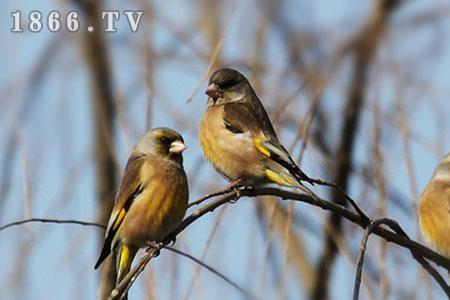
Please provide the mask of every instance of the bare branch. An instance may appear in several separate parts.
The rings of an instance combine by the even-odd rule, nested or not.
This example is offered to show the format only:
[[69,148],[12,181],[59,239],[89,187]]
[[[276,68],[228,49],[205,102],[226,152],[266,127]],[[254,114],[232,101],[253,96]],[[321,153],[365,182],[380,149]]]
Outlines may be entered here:
[[[353,300],[359,300],[359,291],[361,280],[362,268],[364,259],[364,255],[369,235],[373,232],[375,228],[379,227],[380,225],[385,224],[388,226],[399,235],[405,237],[409,239],[407,235],[397,222],[391,219],[386,218],[382,218],[371,222],[366,228],[363,238],[361,241],[360,251],[359,253],[356,273],[355,278],[353,297]],[[414,253],[413,249],[410,249],[413,256],[422,266],[437,282],[441,287],[450,299],[450,288],[440,274],[422,257],[418,256]]]
[[[276,196],[284,200],[292,200],[310,204],[332,212],[342,218],[344,218],[364,229],[374,222],[363,214],[355,213],[341,205],[308,195],[269,187],[265,188],[251,188],[245,187],[238,190],[235,189],[208,203],[194,212],[182,221],[179,227],[160,244],[148,248],[137,266],[130,271],[114,290],[109,299],[120,299],[128,290],[139,274],[144,270],[145,266],[151,259],[159,254],[159,250],[172,241],[174,237],[178,235],[191,224],[204,215],[227,203],[234,203],[242,197],[272,196]],[[441,284],[440,278],[435,277],[436,271],[431,266],[421,263],[425,258],[450,271],[450,260],[434,251],[410,239],[399,225],[394,221],[390,220],[388,225],[392,230],[380,227],[375,227],[372,232],[387,241],[398,245],[411,251],[412,255],[438,282],[445,291],[450,291],[450,286]],[[356,211],[361,211],[355,202]]]
[[[347,189],[353,164],[352,159],[356,134],[358,129],[360,116],[365,100],[365,92],[368,82],[370,67],[376,52],[377,47],[386,29],[389,18],[396,9],[401,3],[401,1],[384,0],[375,2],[375,7],[366,25],[359,34],[354,45],[354,69],[345,106],[343,113],[343,123],[340,135],[340,141],[336,155],[337,165],[334,174],[336,185],[340,187],[345,191]],[[319,300],[327,297],[331,272],[337,252],[337,248],[330,234],[327,234],[324,240],[322,257],[317,267],[315,285],[311,293],[311,298]],[[331,214],[328,220],[328,227],[334,229],[333,234],[340,235],[342,230],[341,219],[339,215]],[[345,201],[341,198],[342,194],[338,191],[333,194],[333,202],[345,205]]]
[[183,252],[179,250],[169,246],[165,246],[164,248],[169,250],[180,255],[188,258],[192,260],[209,271],[221,278],[235,288],[244,294],[247,298],[252,299],[256,299],[255,297],[250,294],[250,293],[227,277],[212,267],[208,265],[200,260],[187,253]]
[[0,227],[0,231],[2,231],[10,227],[15,226],[22,225],[27,223],[38,222],[45,223],[66,224],[73,224],[85,226],[94,226],[105,229],[106,227],[103,225],[98,223],[82,221],[70,219],[69,220],[63,219],[58,219],[36,218],[31,218],[29,219],[28,219],[12,222],[4,225]]
[[355,277],[353,296],[353,300],[358,300],[359,298],[359,293],[361,281],[363,263],[364,261],[364,257],[367,244],[369,235],[372,233],[373,229],[379,226],[385,222],[385,219],[380,219],[375,221],[374,221],[366,227],[363,237],[361,241],[360,249],[357,261],[357,267]]
[[[96,177],[97,199],[99,207],[98,212],[99,223],[106,224],[114,203],[114,192],[116,189],[116,174],[117,168],[115,154],[115,148],[114,121],[116,113],[115,109],[114,84],[112,68],[109,59],[109,49],[106,37],[103,31],[97,29],[102,27],[101,12],[104,4],[103,1],[91,0],[72,0],[80,9],[83,13],[88,23],[98,30],[91,32],[85,31],[82,43],[85,59],[92,84],[92,100],[94,141],[96,172]],[[114,265],[114,255],[104,263],[100,279],[100,299],[106,299],[108,295],[114,286],[116,275]],[[104,236],[99,237],[101,242]]]
[[211,193],[208,194],[190,203],[189,202],[188,208],[193,206],[198,205],[207,200],[214,197],[226,194],[232,191],[234,187],[231,187],[229,186],[224,189]]
[[[343,206],[312,196],[274,188],[245,188],[235,189],[227,193],[198,209],[188,216],[173,233],[166,237],[162,243],[154,243],[147,249],[139,262],[114,289],[108,299],[121,299],[126,293],[151,259],[159,254],[160,250],[165,247],[180,233],[191,224],[204,215],[227,203],[233,203],[242,197],[275,196],[285,200],[292,200],[310,204],[332,212],[367,230],[361,244],[361,248],[358,260],[357,271],[355,281],[355,294],[359,293],[359,285],[361,276],[365,247],[369,234],[373,233],[379,236],[385,240],[396,244],[409,250],[413,256],[423,267],[439,284],[446,294],[450,296],[450,287],[434,268],[429,264],[427,260],[431,260],[438,265],[450,271],[450,260],[430,249],[410,239],[398,223],[390,219],[382,219],[374,221],[369,219],[363,214],[355,213]],[[24,220],[13,222],[0,227],[0,231],[13,226],[33,222],[38,222],[62,224],[74,224],[86,226],[106,227],[98,223],[73,220],[48,219],[40,218],[33,218]],[[390,229],[379,227],[380,224],[386,224]],[[225,277],[224,275],[220,275],[221,278]],[[358,207],[356,211],[361,211]],[[249,294],[245,292],[247,298]]]

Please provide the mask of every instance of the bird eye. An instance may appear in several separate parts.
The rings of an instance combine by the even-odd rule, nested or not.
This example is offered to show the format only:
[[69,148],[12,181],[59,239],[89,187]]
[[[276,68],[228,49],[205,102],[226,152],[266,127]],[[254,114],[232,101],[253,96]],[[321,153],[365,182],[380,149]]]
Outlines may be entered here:
[[163,136],[161,137],[159,138],[161,139],[159,139],[162,144],[168,144],[169,143],[169,139],[167,137]]
[[232,79],[228,80],[227,80],[220,85],[221,88],[223,89],[227,89],[232,87],[237,84],[237,81],[236,81]]

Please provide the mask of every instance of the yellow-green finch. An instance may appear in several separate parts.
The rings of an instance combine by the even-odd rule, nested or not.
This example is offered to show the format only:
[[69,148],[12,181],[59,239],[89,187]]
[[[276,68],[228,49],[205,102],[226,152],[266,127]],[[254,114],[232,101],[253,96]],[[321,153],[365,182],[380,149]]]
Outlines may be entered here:
[[188,182],[183,166],[182,152],[186,149],[182,136],[174,130],[167,128],[154,128],[141,137],[134,149],[127,163],[123,177],[117,193],[116,200],[107,227],[103,247],[95,267],[97,269],[104,260],[113,250],[117,250],[117,284],[129,271],[134,257],[138,249],[146,246],[153,242],[160,242],[170,234],[180,223],[186,212],[188,200]]
[[435,170],[431,180],[426,187],[420,197],[420,202],[418,210],[419,223],[421,231],[426,238],[438,252],[450,258],[450,153],[442,159],[442,160]]
[[270,120],[263,106],[249,82],[242,74],[235,70],[227,68],[216,70],[210,77],[206,94],[208,95],[207,106],[200,124],[199,135],[201,147],[207,160],[211,162],[215,169],[233,184],[254,185],[273,183],[285,186],[303,188],[302,181],[307,181],[313,185],[313,181],[302,172],[292,159],[287,151],[280,142],[274,130]]

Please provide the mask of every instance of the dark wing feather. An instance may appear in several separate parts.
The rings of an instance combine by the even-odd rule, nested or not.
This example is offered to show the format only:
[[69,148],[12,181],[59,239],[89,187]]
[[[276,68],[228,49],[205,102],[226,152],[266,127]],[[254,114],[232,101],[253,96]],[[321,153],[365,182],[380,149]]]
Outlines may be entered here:
[[132,155],[127,163],[122,181],[120,185],[118,194],[116,199],[116,203],[113,210],[107,227],[104,241],[101,253],[94,267],[96,270],[112,251],[112,244],[115,236],[126,214],[134,200],[142,191],[144,187],[142,183],[139,180],[139,174],[140,168],[144,160],[142,156],[134,156]]
[[224,121],[233,128],[237,129],[241,132],[249,131],[256,134],[262,131],[267,136],[276,138],[276,134],[265,110],[257,98],[255,98],[250,101],[236,102],[228,103],[224,105]]
[[300,169],[295,163],[285,148],[281,144],[278,140],[268,140],[260,143],[260,146],[264,148],[265,152],[263,153],[269,153],[269,157],[276,162],[284,167],[296,178],[299,183],[302,181],[306,181],[312,185],[314,185],[314,181],[310,178],[303,172]]
[[244,129],[241,127],[239,127],[234,124],[230,123],[227,119],[223,119],[223,122],[226,129],[235,134],[240,134],[244,133]]
[[305,174],[301,171],[292,159],[287,151],[279,141],[268,116],[264,108],[255,94],[252,98],[248,98],[242,102],[233,102],[225,104],[224,109],[224,123],[227,129],[234,133],[238,132],[242,133],[243,132],[250,131],[257,136],[261,131],[266,139],[258,144],[262,147],[267,151],[263,151],[263,153],[279,164],[286,168],[298,181],[306,181],[313,185],[314,185],[313,181]]

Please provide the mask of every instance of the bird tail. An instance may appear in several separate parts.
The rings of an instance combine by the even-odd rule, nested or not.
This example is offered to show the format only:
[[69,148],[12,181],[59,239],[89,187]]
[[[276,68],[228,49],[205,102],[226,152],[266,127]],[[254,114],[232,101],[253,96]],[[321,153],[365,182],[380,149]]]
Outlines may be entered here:
[[299,183],[301,183],[301,181],[305,181],[314,186],[314,180],[306,175],[304,172],[302,172],[298,166],[294,164],[293,165],[291,164],[288,169],[290,173],[294,176]]
[[107,240],[105,240],[105,241],[102,248],[101,253],[94,267],[94,269],[97,269],[108,256],[111,252],[111,243]]
[[[117,272],[116,287],[129,272],[131,268],[132,262],[137,252],[137,248],[131,247],[127,245],[121,245],[119,250],[117,254],[117,266],[116,268]],[[127,295],[125,295],[122,299],[126,300],[127,299]]]
[[299,188],[301,190],[306,194],[312,197],[317,200],[319,200],[318,196],[304,185],[300,179],[296,176],[293,175],[291,171],[285,173],[283,172],[276,172],[270,169],[266,169],[266,175],[271,181],[284,186],[293,187]]
[[278,140],[270,139],[272,140],[263,140],[256,138],[254,140],[254,144],[257,150],[261,152],[265,156],[269,158],[285,168],[286,168],[299,184],[302,185],[301,181],[305,181],[314,186],[314,180],[309,177],[304,173],[300,169],[295,163],[292,159],[287,151],[281,144]]

